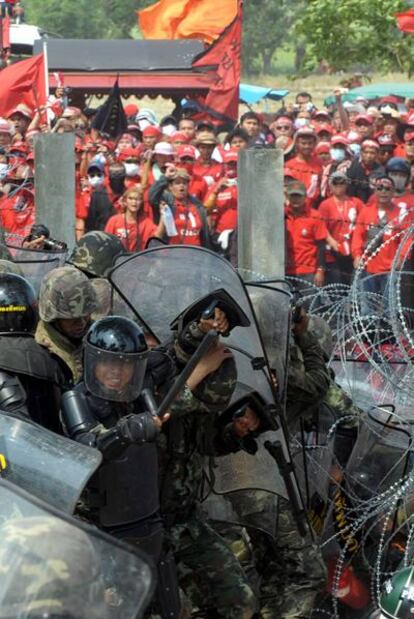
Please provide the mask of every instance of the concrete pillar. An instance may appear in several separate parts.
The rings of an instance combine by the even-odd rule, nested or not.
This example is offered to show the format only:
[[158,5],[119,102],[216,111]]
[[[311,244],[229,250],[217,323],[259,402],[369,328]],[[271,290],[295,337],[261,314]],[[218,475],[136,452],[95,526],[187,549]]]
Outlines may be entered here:
[[71,133],[65,134],[42,134],[35,136],[35,189],[36,211],[36,223],[45,224],[50,230],[51,237],[66,242],[70,250],[75,245],[75,154],[74,150],[75,136]]
[[238,166],[238,262],[239,268],[263,275],[267,278],[279,278],[285,276],[285,238],[284,215],[283,174],[283,151],[276,149],[248,149],[240,151]]

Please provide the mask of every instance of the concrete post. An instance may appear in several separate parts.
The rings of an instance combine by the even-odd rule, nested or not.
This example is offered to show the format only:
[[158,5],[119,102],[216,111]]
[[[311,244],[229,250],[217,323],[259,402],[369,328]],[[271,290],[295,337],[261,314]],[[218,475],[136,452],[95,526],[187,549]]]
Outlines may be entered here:
[[[238,262],[239,268],[259,274],[269,278],[280,278],[285,276],[285,238],[284,215],[283,174],[283,151],[276,149],[248,149],[240,151],[238,166]],[[254,279],[247,274],[246,279]]]
[[43,223],[48,227],[52,238],[66,242],[70,250],[75,245],[75,154],[74,150],[75,140],[74,134],[65,134],[41,134],[35,137],[35,189],[36,211],[36,223]]

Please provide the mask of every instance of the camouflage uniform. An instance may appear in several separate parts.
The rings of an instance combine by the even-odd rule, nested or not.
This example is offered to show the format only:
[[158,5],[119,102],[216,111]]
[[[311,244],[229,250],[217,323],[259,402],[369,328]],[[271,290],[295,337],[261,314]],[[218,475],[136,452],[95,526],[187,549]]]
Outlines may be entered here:
[[[207,377],[193,392],[186,386],[179,401],[172,405],[170,422],[164,426],[158,441],[160,462],[161,496],[161,507],[167,531],[167,539],[175,555],[180,584],[195,605],[216,609],[225,618],[247,618],[253,615],[256,604],[255,599],[240,565],[221,537],[205,522],[196,508],[202,485],[205,456],[222,455],[240,449],[240,443],[232,434],[230,426],[219,428],[216,415],[228,405],[235,387],[236,379],[236,368],[233,359],[227,359],[217,371]],[[191,353],[188,348],[189,340],[196,346],[203,336],[194,322],[187,330],[185,352],[181,345],[180,337],[176,343],[175,350],[178,362],[185,363]]]
[[125,254],[125,250],[119,238],[109,233],[100,231],[92,231],[84,235],[77,243],[67,261],[67,262],[91,277],[100,277],[105,278],[110,270],[114,265],[117,258]]
[[39,298],[39,311],[40,319],[35,336],[37,342],[51,353],[61,359],[70,370],[73,382],[78,382],[82,376],[82,341],[76,341],[65,336],[55,327],[54,322],[59,319],[72,319],[90,315],[98,309],[98,304],[95,291],[87,277],[74,267],[67,266],[52,270],[43,278]]
[[104,600],[105,591],[103,581],[100,583],[95,551],[93,545],[84,532],[62,520],[43,516],[37,516],[8,521],[0,527],[0,578],[2,582],[0,617],[4,619],[14,619],[18,617],[72,617],[87,616],[91,619],[106,616]]

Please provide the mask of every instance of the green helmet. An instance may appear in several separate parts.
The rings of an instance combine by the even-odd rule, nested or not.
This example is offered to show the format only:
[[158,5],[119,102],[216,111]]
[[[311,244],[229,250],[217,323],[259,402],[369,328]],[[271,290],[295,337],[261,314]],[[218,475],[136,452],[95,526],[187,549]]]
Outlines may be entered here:
[[24,277],[24,275],[23,271],[19,265],[7,259],[0,259],[0,273],[9,273],[17,275]]
[[42,281],[39,297],[39,313],[40,317],[44,322],[49,323],[59,319],[70,319],[79,318],[90,315],[97,310],[99,306],[96,293],[90,281],[86,275],[71,265],[54,269],[45,275]]
[[70,264],[76,267],[90,276],[97,277],[106,277],[111,268],[115,265],[116,258],[126,253],[121,241],[118,237],[109,233],[101,231],[92,231],[84,235],[77,243],[67,261]]
[[414,567],[412,566],[398,571],[388,580],[385,583],[379,604],[380,609],[383,616],[389,619],[411,619],[414,614]]
[[308,330],[314,335],[327,358],[330,359],[334,348],[332,332],[327,322],[321,317],[317,315],[309,315],[309,321]]
[[[1,589],[1,598],[0,617],[8,619],[12,617],[74,617],[78,619],[85,616],[82,610],[98,608],[102,611],[104,596],[104,587],[100,582],[97,557],[93,544],[84,531],[62,520],[47,516],[34,516],[8,521],[0,527],[0,573],[5,570],[2,579],[6,581]],[[92,617],[101,617],[98,610]]]

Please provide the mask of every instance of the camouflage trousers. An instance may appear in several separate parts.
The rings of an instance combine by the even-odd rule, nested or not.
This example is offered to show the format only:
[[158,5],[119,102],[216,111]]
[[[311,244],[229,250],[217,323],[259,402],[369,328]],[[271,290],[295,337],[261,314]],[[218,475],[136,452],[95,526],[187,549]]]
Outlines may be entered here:
[[326,569],[319,549],[314,543],[309,533],[304,539],[299,535],[289,502],[284,499],[279,499],[276,540],[256,529],[248,529],[250,552],[241,549],[243,537],[240,527],[214,524],[214,528],[223,535],[240,558],[246,571],[252,574],[252,567],[254,563],[261,577],[257,594],[260,598],[260,616],[264,619],[299,619],[312,617],[311,613],[316,595],[323,591],[326,583]]
[[252,617],[257,607],[256,599],[251,589],[241,566],[223,539],[200,517],[194,514],[183,524],[175,524],[167,533],[167,539],[175,556],[180,587],[182,587],[194,606],[201,608],[215,609],[219,615],[228,619],[248,619]]

